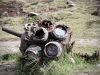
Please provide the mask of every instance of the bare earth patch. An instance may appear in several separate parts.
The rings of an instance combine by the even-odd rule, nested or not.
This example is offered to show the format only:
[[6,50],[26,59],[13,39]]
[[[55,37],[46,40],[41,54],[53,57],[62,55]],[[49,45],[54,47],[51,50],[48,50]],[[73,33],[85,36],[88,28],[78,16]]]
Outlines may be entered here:
[[96,67],[98,66],[90,68],[83,70],[79,70],[81,71],[71,74],[74,75],[100,75],[100,67]]
[[8,2],[1,2],[0,5],[0,17],[4,16],[8,16],[6,17],[11,16],[12,17],[18,15],[22,15],[21,10],[22,12],[22,6],[23,8],[22,4],[16,1],[10,1]]
[[78,39],[80,40],[76,41],[76,45],[88,46],[93,47],[100,47],[100,40],[98,39],[90,39],[92,40],[88,39]]
[[[8,53],[12,53],[19,52],[19,49],[20,41],[0,41],[0,55],[7,54]],[[15,61],[3,61],[5,62],[0,62],[0,75],[18,75],[18,74],[15,68],[16,65]]]
[[0,55],[8,53],[19,52],[19,49],[20,41],[0,41]]
[[0,75],[18,75],[15,68],[15,63],[13,62],[0,62]]

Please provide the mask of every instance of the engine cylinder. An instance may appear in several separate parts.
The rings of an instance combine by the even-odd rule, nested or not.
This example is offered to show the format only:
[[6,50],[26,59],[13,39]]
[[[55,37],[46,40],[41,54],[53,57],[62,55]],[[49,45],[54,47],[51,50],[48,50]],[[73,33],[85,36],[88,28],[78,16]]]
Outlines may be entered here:
[[51,33],[54,38],[59,39],[65,39],[67,37],[68,33],[67,32],[67,28],[66,27],[62,25],[58,25],[57,27],[56,25],[52,31],[52,33]]
[[41,27],[36,31],[35,32],[33,36],[33,40],[37,42],[45,42],[48,38],[48,32],[45,28]]
[[34,45],[30,45],[32,46],[29,46],[25,52],[25,54],[24,54],[26,62],[26,66],[28,66],[34,63],[34,64],[40,60],[41,50],[42,50],[40,46]]
[[61,43],[55,42],[49,42],[45,45],[44,52],[47,57],[56,58],[54,57],[59,57],[60,56],[62,52],[62,48],[60,44]]

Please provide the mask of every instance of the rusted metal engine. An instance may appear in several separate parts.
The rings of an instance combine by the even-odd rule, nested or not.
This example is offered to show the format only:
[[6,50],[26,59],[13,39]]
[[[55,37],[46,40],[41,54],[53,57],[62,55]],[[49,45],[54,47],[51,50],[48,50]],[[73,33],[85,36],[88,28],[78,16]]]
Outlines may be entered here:
[[20,33],[13,30],[11,30],[7,28],[3,27],[2,30],[14,35],[20,37],[21,39],[20,50],[25,59],[26,63],[27,66],[37,62],[39,62],[39,60],[45,57],[46,58],[53,59],[57,58],[62,54],[63,50],[63,48],[65,48],[68,43],[69,45],[69,40],[70,42],[72,32],[70,28],[64,25],[56,25],[51,22],[52,21],[46,20],[42,20],[44,21],[29,23],[25,24],[24,28],[25,32],[24,33]]

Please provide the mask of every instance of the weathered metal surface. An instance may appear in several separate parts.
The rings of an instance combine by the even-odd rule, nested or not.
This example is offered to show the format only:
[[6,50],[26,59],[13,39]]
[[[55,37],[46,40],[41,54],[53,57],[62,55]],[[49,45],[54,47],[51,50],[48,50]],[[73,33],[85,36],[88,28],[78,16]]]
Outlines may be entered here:
[[68,1],[66,2],[69,6],[70,7],[75,6],[74,2],[70,0],[66,0]]
[[77,55],[86,59],[87,60],[94,59],[98,60],[99,58],[99,51],[98,50],[96,51],[91,55],[90,55],[86,53],[74,53]]
[[[22,34],[12,30],[5,28],[2,29],[2,30],[12,34],[21,38],[20,50],[23,56],[25,57],[26,61],[26,65],[28,65],[34,63],[39,60],[40,60],[40,56],[42,58],[46,57],[47,58],[54,58],[59,57],[62,53],[63,50],[62,49],[66,47],[67,43],[68,45],[71,38],[72,32],[70,28],[64,25],[56,25],[51,22],[52,21],[46,20],[42,20],[44,21],[41,21],[37,23],[34,22],[32,23],[25,24],[24,28],[25,32]],[[38,49],[36,47],[40,48],[38,52]],[[42,55],[39,54],[42,53]]]
[[52,31],[52,35],[57,39],[63,40],[66,39],[67,35],[68,35],[67,31],[68,27],[64,25],[57,25],[57,27],[56,25]]
[[34,38],[32,39],[38,42],[45,42],[48,38],[48,32],[45,28],[41,27],[37,30],[36,30],[32,37]]
[[60,56],[62,52],[62,48],[60,43],[58,42],[48,42],[45,46],[44,52],[47,57],[55,58]]
[[28,66],[37,62],[38,62],[41,57],[41,50],[42,50],[40,46],[34,45],[30,45],[32,46],[29,46],[25,52],[24,56],[26,61],[26,64],[24,65]]
[[12,34],[18,37],[21,37],[22,33],[18,32],[14,30],[9,29],[5,27],[4,28],[3,26],[2,31],[4,31],[8,33]]

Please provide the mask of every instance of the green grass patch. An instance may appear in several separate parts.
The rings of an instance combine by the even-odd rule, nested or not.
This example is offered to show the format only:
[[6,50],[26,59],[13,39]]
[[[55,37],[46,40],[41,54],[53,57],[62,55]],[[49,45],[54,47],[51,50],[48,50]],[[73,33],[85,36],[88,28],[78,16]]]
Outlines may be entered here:
[[[17,65],[16,66],[16,70],[18,71],[19,75],[69,75],[73,73],[74,72],[88,68],[98,63],[100,63],[100,60],[96,61],[97,60],[93,60],[85,61],[84,58],[82,58],[78,56],[73,54],[69,54],[63,53],[59,58],[58,60],[54,60],[50,61],[51,62],[45,61],[45,62],[47,62],[50,64],[46,65],[45,64],[44,62],[44,61],[39,61],[41,62],[39,62],[35,65],[31,65],[31,67],[25,67],[25,61],[23,57],[22,58],[21,53],[14,53],[12,54],[7,54],[0,56],[0,61],[8,61],[15,60]],[[75,62],[74,64],[71,60],[72,57],[75,61]]]
[[[91,66],[91,64],[94,65],[98,63],[100,61],[91,60],[87,62],[83,59],[85,58],[78,57],[77,55],[71,54],[65,54],[67,55],[62,54],[61,58],[60,56],[58,60],[54,60],[48,63],[51,63],[48,65],[42,65],[44,64],[43,61],[38,62],[35,66],[32,67],[32,65],[30,69],[30,67],[26,67],[24,66],[25,62],[24,58],[23,57],[19,57],[18,61],[16,62],[18,62],[17,67],[16,67],[19,73],[19,75],[69,75],[73,72],[77,71],[81,69],[85,69]],[[72,57],[75,61],[75,63],[72,63],[71,59]],[[48,62],[47,60],[46,62]]]
[[8,61],[15,60],[19,58],[20,55],[21,57],[21,53],[10,53],[8,54],[0,55],[0,62],[4,61]]

